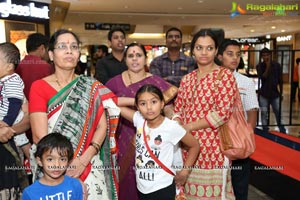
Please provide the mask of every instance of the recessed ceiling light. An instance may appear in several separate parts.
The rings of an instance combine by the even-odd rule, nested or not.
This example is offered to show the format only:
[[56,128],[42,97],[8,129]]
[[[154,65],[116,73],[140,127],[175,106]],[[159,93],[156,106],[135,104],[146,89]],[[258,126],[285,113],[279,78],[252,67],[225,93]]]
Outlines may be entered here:
[[179,10],[180,10],[184,9],[181,7],[176,8]]
[[286,30],[281,30],[281,32],[286,32]]
[[205,1],[201,0],[196,1],[199,3],[203,3]]
[[272,26],[271,29],[276,29],[276,26]]
[[252,33],[256,31],[253,29],[251,29],[250,32],[252,32]]

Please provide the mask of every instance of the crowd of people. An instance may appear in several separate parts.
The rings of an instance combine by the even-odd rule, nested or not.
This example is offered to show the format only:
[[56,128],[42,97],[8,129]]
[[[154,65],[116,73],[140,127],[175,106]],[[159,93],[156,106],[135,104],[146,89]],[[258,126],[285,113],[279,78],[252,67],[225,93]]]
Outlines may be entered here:
[[[183,187],[186,199],[247,199],[250,170],[249,158],[232,161],[222,154],[220,148],[219,127],[228,121],[233,111],[236,93],[240,94],[248,123],[256,127],[258,109],[261,108],[263,130],[268,132],[268,106],[272,105],[280,131],[286,133],[285,127],[281,123],[279,110],[282,88],[282,70],[279,64],[271,60],[271,51],[265,47],[261,52],[263,62],[257,65],[258,76],[261,83],[258,100],[253,81],[237,71],[241,58],[241,48],[238,42],[226,39],[218,45],[218,39],[211,29],[202,29],[193,35],[190,57],[181,52],[182,40],[182,33],[180,29],[173,27],[166,32],[166,45],[169,51],[157,57],[147,67],[147,52],[142,44],[136,43],[126,44],[126,33],[120,28],[110,30],[108,34],[109,54],[105,45],[99,46],[94,55],[95,72],[93,77],[76,73],[80,56],[80,41],[77,35],[69,30],[59,29],[48,39],[40,33],[29,34],[26,44],[28,55],[20,62],[20,52],[15,45],[8,42],[0,44],[0,117],[0,153],[1,157],[0,176],[0,199],[70,199],[96,199],[145,200],[152,199],[175,200],[176,188]],[[23,165],[23,159],[30,160],[30,170],[33,175],[32,180],[28,180]],[[231,170],[231,166],[235,166],[240,170]]]

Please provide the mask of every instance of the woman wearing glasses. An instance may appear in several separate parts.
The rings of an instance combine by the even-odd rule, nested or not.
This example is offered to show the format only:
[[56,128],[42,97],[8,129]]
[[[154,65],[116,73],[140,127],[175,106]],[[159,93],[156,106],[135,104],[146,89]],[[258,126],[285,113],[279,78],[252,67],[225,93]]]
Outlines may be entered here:
[[[68,137],[72,143],[74,150],[74,158],[67,172],[67,175],[79,178],[87,184],[88,199],[117,199],[116,190],[117,186],[114,161],[114,157],[110,150],[110,140],[115,139],[110,137],[114,129],[109,128],[112,122],[118,123],[118,109],[113,102],[117,99],[114,94],[99,82],[89,77],[75,75],[75,69],[79,60],[80,54],[79,44],[80,44],[79,38],[73,32],[62,29],[54,33],[49,42],[49,56],[55,67],[55,73],[33,83],[30,92],[30,100],[29,107],[31,127],[33,135],[33,140],[35,144],[45,135],[52,132],[59,132]],[[106,115],[110,116],[107,120]]]

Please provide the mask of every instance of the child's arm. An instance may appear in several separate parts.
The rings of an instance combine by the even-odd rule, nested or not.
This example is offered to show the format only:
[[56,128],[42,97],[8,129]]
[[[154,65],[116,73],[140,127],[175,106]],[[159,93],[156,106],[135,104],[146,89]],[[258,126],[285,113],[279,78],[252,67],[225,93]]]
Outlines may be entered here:
[[8,115],[4,116],[3,121],[4,122],[10,126],[12,126],[16,119],[18,115],[20,110],[21,110],[22,102],[22,100],[17,98],[8,98],[9,104],[7,114]]
[[134,106],[135,99],[134,98],[126,97],[118,97],[118,106],[122,106],[120,107],[125,106]]
[[191,170],[191,169],[195,162],[198,157],[200,148],[199,143],[190,133],[186,133],[184,137],[181,140],[181,141],[188,149],[188,154],[187,158],[185,162],[182,170],[176,173],[175,180],[176,184],[178,185],[182,185],[185,183],[188,176]]
[[121,110],[121,116],[128,120],[132,122],[133,120],[134,113],[136,112],[136,111],[127,107],[119,107]]
[[27,131],[30,127],[30,123],[28,109],[28,102],[26,101],[27,102],[23,102],[22,106],[22,110],[24,114],[24,115],[22,120],[16,124],[15,124],[11,127],[16,133],[17,134],[23,133],[23,132]]
[[7,127],[8,125],[8,124],[1,120],[0,121],[0,128],[3,127]]

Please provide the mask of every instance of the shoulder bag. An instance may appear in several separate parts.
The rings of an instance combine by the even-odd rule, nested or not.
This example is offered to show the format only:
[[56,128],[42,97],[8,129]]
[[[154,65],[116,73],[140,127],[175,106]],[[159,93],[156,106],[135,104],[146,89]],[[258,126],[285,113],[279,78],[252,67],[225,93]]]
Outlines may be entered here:
[[[248,157],[254,152],[256,147],[255,142],[254,132],[252,127],[247,122],[244,115],[244,110],[239,92],[238,90],[235,95],[235,101],[233,107],[233,112],[228,121],[219,127],[219,132],[221,152],[227,157],[231,160],[243,159]],[[221,69],[218,75],[216,80],[220,80],[223,69]]]

